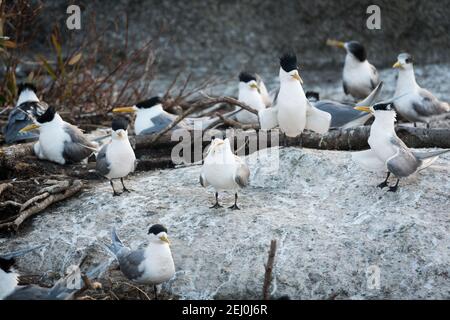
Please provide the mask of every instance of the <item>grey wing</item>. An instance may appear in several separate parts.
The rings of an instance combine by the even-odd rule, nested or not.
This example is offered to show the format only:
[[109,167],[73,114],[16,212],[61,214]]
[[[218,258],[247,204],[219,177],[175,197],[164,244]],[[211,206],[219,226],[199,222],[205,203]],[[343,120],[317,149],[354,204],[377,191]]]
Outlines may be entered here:
[[128,254],[119,256],[118,259],[121,271],[128,279],[132,280],[137,279],[143,275],[144,270],[140,270],[139,266],[145,259],[145,252],[142,248],[131,252]]
[[450,108],[448,104],[440,101],[431,93],[428,90],[420,88],[419,93],[420,98],[415,100],[413,103],[413,107],[416,112],[421,116],[425,116],[425,117],[439,114],[450,111]]
[[[176,117],[174,116],[168,115],[164,113],[150,119],[153,124],[152,126],[140,132],[140,135],[148,135],[158,133],[165,129],[168,126],[174,121]],[[178,125],[172,129],[177,129]]]
[[29,286],[24,286],[18,287],[15,291],[5,298],[5,300],[49,300],[51,299],[49,295],[51,289],[47,288],[44,288],[33,285],[27,285]]
[[241,188],[245,187],[249,184],[250,172],[250,171],[246,163],[240,159],[241,158],[236,157],[237,161],[238,161],[239,165],[236,171],[235,177],[235,181]]
[[200,175],[199,179],[200,181],[201,186],[205,187],[206,188],[209,184],[203,174],[203,171]]
[[331,115],[331,127],[336,128],[345,126],[350,123],[360,123],[354,120],[361,119],[361,125],[371,117],[371,115],[365,112],[355,110],[352,106],[346,105],[332,101],[323,100],[311,104],[318,109],[327,112]]
[[410,175],[416,171],[420,167],[421,163],[414,155],[410,149],[397,137],[392,137],[391,142],[398,150],[396,154],[392,158],[388,159],[386,163],[388,170],[392,173],[397,177],[406,177]]
[[96,168],[97,172],[101,174],[102,176],[106,176],[109,172],[110,168],[109,169],[110,164],[107,159],[106,156],[107,149],[110,143],[106,143],[100,150],[96,158]]
[[86,138],[80,129],[70,124],[66,123],[64,127],[65,132],[70,136],[70,141],[66,141],[64,144],[63,157],[68,162],[78,162],[86,158],[92,154],[96,147],[88,140]]
[[377,69],[372,65],[370,65],[372,71],[371,80],[371,88],[372,90],[375,89],[380,82],[379,75]]

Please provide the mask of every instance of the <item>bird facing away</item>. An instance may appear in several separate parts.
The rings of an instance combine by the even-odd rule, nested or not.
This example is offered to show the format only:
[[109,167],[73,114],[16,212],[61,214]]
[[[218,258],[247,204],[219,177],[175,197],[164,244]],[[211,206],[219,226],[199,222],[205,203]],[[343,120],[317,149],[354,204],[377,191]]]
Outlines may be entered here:
[[420,87],[417,83],[415,77],[413,63],[413,59],[411,55],[407,53],[403,53],[398,56],[397,62],[392,66],[399,69],[396,90],[394,96],[395,102],[394,102],[396,111],[404,118],[411,122],[422,122],[427,123],[428,126],[433,117],[450,111],[450,106],[448,103],[440,101],[427,90]]
[[112,125],[111,141],[105,144],[100,150],[97,156],[96,163],[96,169],[99,174],[109,179],[110,183],[112,187],[114,196],[118,196],[120,195],[114,188],[113,179],[120,179],[124,192],[131,192],[124,186],[123,178],[135,170],[136,157],[128,138],[128,121],[122,117],[118,117],[113,120]]
[[56,111],[54,107],[50,106],[41,116],[36,117],[35,122],[25,127],[21,131],[25,132],[39,128],[39,141],[33,147],[35,153],[38,158],[44,160],[48,160],[63,165],[69,163],[74,163],[82,161],[91,155],[96,148],[84,135],[79,128],[64,121]]
[[39,136],[32,132],[20,132],[20,130],[33,122],[31,117],[36,117],[42,115],[48,107],[47,104],[39,100],[36,87],[32,84],[28,83],[18,85],[18,99],[15,107],[9,115],[7,124],[4,129],[5,142],[8,144],[26,140],[36,140]]
[[157,299],[157,290],[156,286],[171,279],[175,273],[175,268],[170,247],[170,243],[167,234],[167,229],[163,226],[159,224],[155,224],[149,228],[148,234],[149,236],[149,243],[145,249],[132,250],[124,245],[117,235],[115,228],[111,230],[112,244],[107,247],[116,257],[123,275],[130,280],[140,284],[149,285],[154,285],[155,295]]
[[327,44],[331,46],[342,48],[346,50],[346,54],[343,71],[343,87],[346,95],[350,94],[357,100],[363,99],[369,95],[375,88],[380,81],[378,71],[367,59],[367,55],[366,50],[362,44],[356,41],[343,42],[334,40],[328,40]]
[[[257,111],[260,111],[266,108],[261,92],[260,87],[257,82],[257,79],[255,75],[246,72],[242,72],[239,76],[239,87],[238,100],[246,104]],[[246,110],[242,110],[237,113],[236,116],[237,121],[246,124],[259,123],[258,116]]]
[[[364,125],[373,115],[371,113],[355,110],[354,105],[350,105],[335,101],[329,100],[320,100],[319,93],[310,91],[305,93],[312,105],[320,110],[327,112],[331,115],[331,128],[341,128],[345,129]],[[372,105],[380,94],[383,84],[381,81],[368,97],[356,105]]]
[[215,195],[216,203],[210,208],[222,208],[218,200],[219,192],[226,191],[233,191],[235,195],[235,200],[234,205],[229,208],[233,210],[240,210],[237,204],[238,194],[238,190],[245,187],[249,184],[250,172],[249,168],[245,162],[239,157],[234,154],[231,149],[230,142],[228,138],[224,140],[215,138],[211,144],[204,162],[200,176],[200,184],[204,187],[211,185],[215,190]]
[[[170,113],[169,113],[163,109],[163,101],[158,95],[147,100],[139,102],[136,105],[123,107],[114,108],[113,113],[136,113],[136,118],[134,124],[134,130],[136,135],[149,135],[161,132],[179,117]],[[201,127],[205,128],[217,120],[217,118],[201,117],[203,118],[185,118],[171,130],[181,129],[190,130],[194,130],[194,122],[201,123]]]
[[357,152],[352,153],[352,159],[364,168],[370,171],[381,172],[387,172],[387,176],[384,182],[377,186],[381,188],[388,187],[388,179],[392,173],[398,180],[394,186],[389,187],[389,191],[393,192],[397,191],[400,178],[408,177],[416,172],[425,168],[432,164],[440,154],[444,154],[450,150],[446,150],[431,152],[417,152],[410,150],[396,134],[394,125],[396,118],[395,106],[391,101],[386,103],[378,103],[371,107],[356,107],[357,110],[372,112],[375,118],[370,131],[368,142],[370,149],[365,151]]
[[297,63],[297,58],[295,54],[285,54],[280,59],[280,69],[279,73],[280,83],[280,89],[275,102],[275,106],[259,112],[260,121],[262,129],[271,129],[278,125],[283,133],[290,137],[296,137],[302,133],[305,128],[322,134],[328,131],[331,121],[331,115],[312,106],[307,99],[302,86],[303,82],[299,74]]

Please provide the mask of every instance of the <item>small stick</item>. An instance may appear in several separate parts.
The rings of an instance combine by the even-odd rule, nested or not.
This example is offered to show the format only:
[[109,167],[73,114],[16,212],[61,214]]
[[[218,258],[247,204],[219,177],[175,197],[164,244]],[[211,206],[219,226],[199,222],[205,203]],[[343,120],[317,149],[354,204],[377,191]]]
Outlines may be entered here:
[[12,188],[12,184],[10,183],[2,183],[4,184],[0,184],[0,195],[6,190],[10,188]]
[[269,254],[267,263],[265,266],[265,273],[263,289],[263,299],[266,300],[270,300],[270,295],[269,291],[272,279],[272,275],[276,250],[276,244],[277,244],[276,240],[272,240],[271,242]]

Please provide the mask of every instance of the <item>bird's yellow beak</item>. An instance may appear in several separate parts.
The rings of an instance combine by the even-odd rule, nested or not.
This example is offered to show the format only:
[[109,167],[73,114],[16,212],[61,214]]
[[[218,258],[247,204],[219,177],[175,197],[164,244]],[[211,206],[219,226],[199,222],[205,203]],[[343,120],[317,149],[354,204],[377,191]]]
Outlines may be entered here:
[[298,80],[301,84],[303,84],[303,80],[302,79],[298,73],[294,73],[296,74],[291,75],[294,79]]
[[368,112],[368,113],[372,112],[371,107],[367,106],[356,106],[358,107],[354,107],[354,109],[359,111]]
[[135,107],[133,106],[127,106],[125,107],[118,107],[113,109],[113,112],[116,113],[131,113],[135,112]]
[[36,124],[33,123],[33,124],[28,125],[20,130],[19,132],[26,132],[38,129],[40,126]]
[[400,68],[401,66],[400,62],[398,60],[393,66],[393,68]]
[[170,242],[167,236],[164,235],[159,238],[159,239],[164,242],[165,242],[170,245]]
[[330,46],[341,48],[345,48],[345,42],[335,40],[331,39],[328,39],[326,43],[329,47]]
[[250,83],[250,88],[255,89],[257,89],[259,92],[259,88],[257,84],[253,83],[251,85]]

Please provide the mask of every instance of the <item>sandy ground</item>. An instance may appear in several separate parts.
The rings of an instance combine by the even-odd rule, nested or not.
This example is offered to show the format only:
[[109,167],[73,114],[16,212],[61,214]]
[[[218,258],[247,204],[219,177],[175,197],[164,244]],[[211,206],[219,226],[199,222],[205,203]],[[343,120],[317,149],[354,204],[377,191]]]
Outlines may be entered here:
[[[107,182],[92,187],[81,195],[34,218],[30,226],[12,238],[0,238],[0,249],[6,251],[44,242],[44,248],[19,260],[18,269],[27,274],[63,273],[70,264],[76,263],[83,253],[89,254],[89,264],[98,264],[111,259],[102,246],[109,238],[109,230],[115,225],[125,243],[135,248],[145,244],[148,225],[161,222],[168,227],[177,271],[175,278],[163,286],[163,291],[188,299],[260,298],[269,243],[271,239],[277,239],[278,246],[272,291],[274,297],[285,295],[299,299],[324,299],[421,298],[450,299],[449,267],[450,263],[450,222],[449,218],[450,192],[450,154],[446,154],[427,169],[401,182],[401,187],[398,193],[389,193],[376,187],[383,177],[363,171],[350,160],[350,153],[290,148],[277,148],[258,152],[246,158],[252,173],[250,186],[241,193],[240,201],[241,211],[208,209],[213,202],[212,190],[205,190],[198,184],[199,166],[195,166],[137,174],[127,180],[134,192],[113,198]],[[368,283],[372,269],[380,273],[374,285]],[[232,205],[233,197],[229,194],[221,198],[224,205]],[[102,277],[110,276],[107,270]]]

